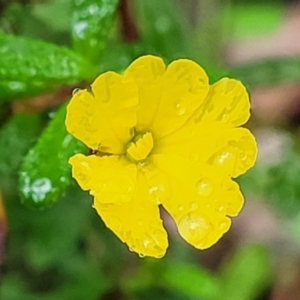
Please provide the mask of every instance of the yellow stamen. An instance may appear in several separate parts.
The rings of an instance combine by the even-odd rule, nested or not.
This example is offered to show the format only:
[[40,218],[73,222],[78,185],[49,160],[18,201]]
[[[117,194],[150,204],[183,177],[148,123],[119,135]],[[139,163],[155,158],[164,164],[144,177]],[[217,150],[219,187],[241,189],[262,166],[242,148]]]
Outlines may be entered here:
[[153,148],[153,138],[151,133],[149,132],[148,132],[140,136],[138,136],[137,142],[131,142],[127,150],[127,155],[128,153],[129,157],[136,161],[139,161],[145,159],[149,154]]

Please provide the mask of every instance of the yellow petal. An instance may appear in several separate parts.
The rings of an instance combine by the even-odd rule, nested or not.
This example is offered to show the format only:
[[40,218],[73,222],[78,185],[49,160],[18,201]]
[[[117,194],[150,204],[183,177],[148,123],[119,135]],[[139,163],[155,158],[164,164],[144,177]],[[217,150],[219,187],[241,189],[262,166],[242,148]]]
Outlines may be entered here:
[[253,166],[256,160],[257,156],[257,145],[254,136],[250,132],[250,131],[244,128],[233,128],[223,132],[223,135],[219,135],[213,142],[209,145],[212,149],[214,146],[214,151],[212,151],[210,156],[207,161],[208,164],[218,168],[220,172],[224,172],[232,177],[236,177],[244,173]]
[[186,59],[182,59],[172,62],[168,67],[166,71],[163,61],[159,58],[150,55],[139,58],[129,66],[124,75],[136,81],[139,92],[139,105],[137,113],[137,131],[141,132],[150,131],[155,138],[167,135],[183,125],[186,121],[201,104],[208,93],[209,88],[207,75],[203,69],[193,61]]
[[123,157],[113,156],[105,156],[101,157],[94,155],[86,156],[81,154],[77,154],[69,159],[69,163],[72,165],[72,175],[83,190],[90,190],[90,194],[98,198],[98,202],[107,203],[114,203],[127,202],[136,197],[136,182],[137,170],[136,165],[131,163]]
[[140,172],[138,175],[138,189],[136,197],[129,202],[124,203],[104,204],[95,197],[94,206],[100,216],[108,228],[109,228],[125,243],[129,246],[130,250],[136,252],[141,256],[161,257],[165,254],[168,244],[167,233],[162,225],[157,204],[149,198],[147,193],[148,189],[144,176]]
[[216,127],[203,126],[201,122],[197,123],[190,119],[185,125],[175,132],[167,136],[155,141],[155,146],[152,153],[157,154],[159,153],[164,154],[177,154],[193,162],[199,162],[209,164],[218,168],[222,172],[234,177],[236,177],[245,172],[253,166],[256,160],[257,154],[257,147],[255,139],[249,130],[244,128]]
[[209,89],[208,78],[204,70],[199,65],[192,61],[187,59],[180,59],[172,62],[168,67],[164,76],[161,97],[151,128],[151,132],[155,135],[156,138],[164,136],[172,132],[181,127],[202,103],[207,95]]
[[124,74],[125,77],[132,78],[136,83],[138,88],[139,100],[139,104],[137,110],[137,124],[136,128],[138,132],[145,132],[149,130],[154,118],[156,111],[158,107],[161,96],[162,88],[162,77],[165,72],[165,65],[162,59],[158,57],[150,55],[146,55],[148,56],[143,56],[135,60],[126,70]]
[[209,93],[202,106],[197,111],[194,116],[195,121],[201,123],[206,126],[213,126],[214,123],[218,123],[223,127],[227,126],[232,127],[236,127],[245,124],[248,120],[250,116],[250,105],[248,93],[242,83],[234,79],[227,78],[223,78],[211,86]]
[[179,232],[186,241],[195,247],[201,249],[207,248],[215,244],[230,227],[232,221],[227,217],[237,215],[243,204],[243,197],[239,190],[238,185],[227,176],[219,172],[213,167],[203,164],[190,162],[174,155],[152,155],[152,164],[156,167],[145,171],[148,180],[152,180],[155,175],[155,186],[160,188],[160,194],[156,194],[158,199],[176,222]]
[[84,143],[90,148],[113,154],[119,154],[125,151],[124,146],[133,136],[133,128],[136,124],[136,107],[138,103],[138,98],[136,85],[131,81],[113,72],[106,72],[98,77],[92,85],[92,89],[94,96],[85,90],[77,92],[72,98],[67,108],[66,125],[68,132]]

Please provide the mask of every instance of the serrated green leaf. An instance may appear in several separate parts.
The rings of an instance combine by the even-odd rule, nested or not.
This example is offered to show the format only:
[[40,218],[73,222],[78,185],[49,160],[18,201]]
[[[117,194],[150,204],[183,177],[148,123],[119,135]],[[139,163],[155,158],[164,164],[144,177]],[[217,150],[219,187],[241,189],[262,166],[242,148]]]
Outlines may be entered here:
[[266,246],[258,244],[249,244],[238,250],[235,254],[221,269],[220,275],[221,283],[220,293],[217,299],[220,300],[230,300],[234,299],[243,300],[250,300],[257,299],[261,292],[268,288],[271,283],[273,276],[272,263],[270,253]]
[[276,58],[269,58],[249,63],[236,66],[230,70],[230,74],[240,80],[244,83],[251,88],[255,87],[266,86],[272,86],[280,84],[296,82],[300,82],[300,57],[280,57]]
[[72,30],[73,46],[76,51],[86,57],[93,62],[98,63],[105,45],[109,33],[112,26],[113,17],[118,5],[118,0],[73,0],[74,4],[73,19]]
[[22,203],[33,208],[43,208],[52,205],[63,192],[70,183],[71,177],[70,167],[68,164],[69,157],[78,152],[83,152],[87,149],[84,145],[67,133],[64,122],[66,111],[66,105],[63,105],[43,133],[38,142],[29,152],[25,158],[21,167],[20,178],[20,189],[22,197]]
[[0,132],[0,172],[1,176],[6,176],[16,172],[24,156],[32,144],[36,139],[40,130],[40,119],[39,115],[35,114],[17,114],[12,117],[3,127]]
[[37,94],[62,84],[74,84],[80,81],[92,79],[95,75],[96,71],[94,67],[82,57],[71,50],[64,47],[60,47],[52,44],[23,37],[1,34],[0,32],[0,101],[6,101],[20,97]]

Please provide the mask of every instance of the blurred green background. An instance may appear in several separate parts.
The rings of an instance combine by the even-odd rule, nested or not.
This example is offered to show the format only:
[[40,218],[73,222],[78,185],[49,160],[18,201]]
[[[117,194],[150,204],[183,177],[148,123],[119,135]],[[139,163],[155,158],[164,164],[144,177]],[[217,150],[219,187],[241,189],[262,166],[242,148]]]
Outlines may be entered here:
[[[1,0],[0,5],[0,274],[0,300],[55,300],[238,300],[300,300],[300,145],[299,141],[300,109],[300,1],[190,0]],[[213,82],[224,76],[241,79],[251,93],[252,117],[248,125],[257,137],[259,148],[259,157],[256,166],[238,180],[245,195],[246,203],[242,213],[233,220],[233,228],[210,250],[198,251],[183,242],[170,218],[163,211],[163,218],[169,233],[170,247],[164,259],[141,258],[131,252],[106,227],[91,207],[92,199],[87,193],[82,192],[71,178],[67,160],[74,153],[87,151],[83,145],[68,135],[64,127],[65,107],[74,88],[87,87],[100,72],[108,70],[122,71],[135,58],[148,53],[161,55],[166,62],[183,57],[191,58],[203,66]]]

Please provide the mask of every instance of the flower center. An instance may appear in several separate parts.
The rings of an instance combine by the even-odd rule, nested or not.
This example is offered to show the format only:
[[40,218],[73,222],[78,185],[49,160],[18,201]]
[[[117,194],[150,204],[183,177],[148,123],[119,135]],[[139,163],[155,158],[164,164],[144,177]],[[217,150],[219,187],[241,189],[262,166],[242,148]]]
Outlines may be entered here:
[[153,148],[153,138],[151,132],[146,132],[148,133],[143,133],[136,135],[130,143],[128,147],[126,152],[130,159],[134,160],[135,161],[140,161],[146,159],[149,154]]

